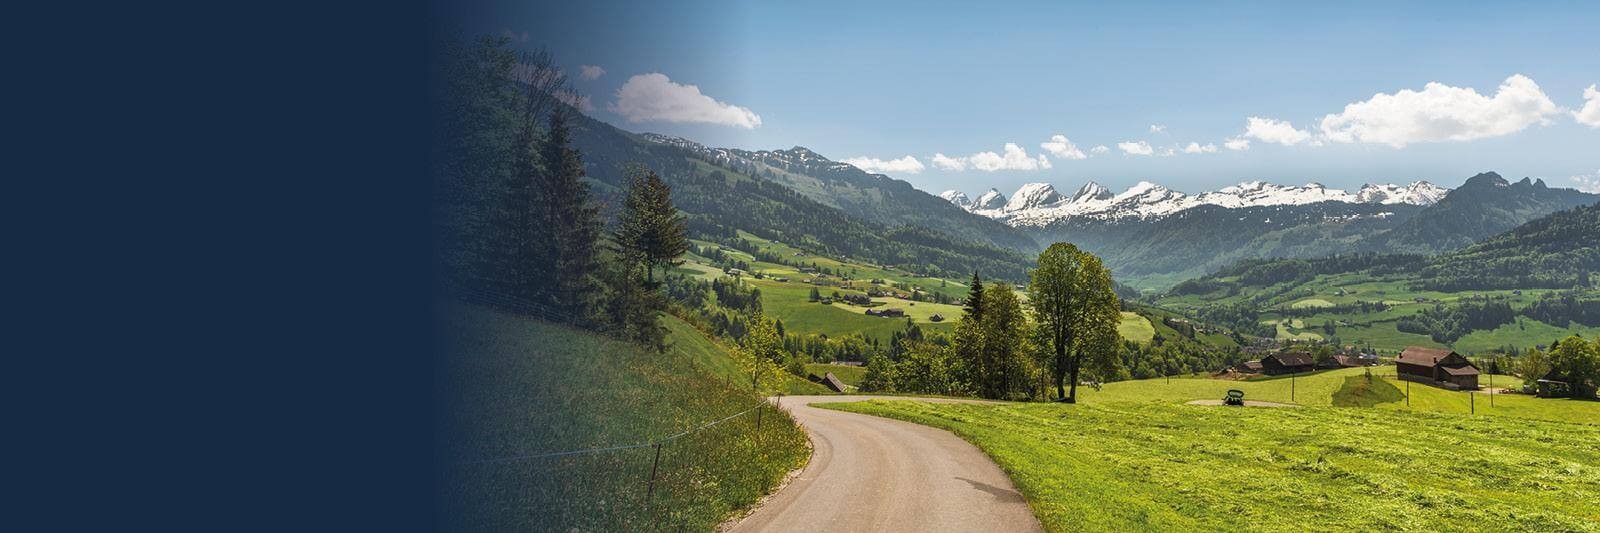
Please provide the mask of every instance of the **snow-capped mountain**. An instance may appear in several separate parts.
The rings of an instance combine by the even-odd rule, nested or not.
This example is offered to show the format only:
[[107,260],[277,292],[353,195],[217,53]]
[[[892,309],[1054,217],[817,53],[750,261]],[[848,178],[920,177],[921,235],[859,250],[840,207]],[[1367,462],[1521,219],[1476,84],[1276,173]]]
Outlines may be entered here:
[[991,188],[982,195],[968,207],[968,210],[974,212],[996,210],[1004,206],[1007,202],[1006,197],[996,189]]
[[1355,194],[1339,189],[1332,189],[1314,182],[1298,186],[1285,186],[1259,181],[1248,181],[1232,186],[1191,196],[1147,181],[1143,181],[1117,195],[1098,183],[1089,182],[1069,197],[1062,196],[1050,183],[1028,183],[1018,189],[1009,199],[992,188],[975,202],[962,203],[952,199],[966,200],[960,191],[946,191],[942,197],[971,212],[1003,221],[1013,226],[1042,227],[1062,219],[1085,218],[1108,220],[1160,218],[1203,205],[1236,208],[1264,206],[1301,205],[1329,202],[1390,205],[1395,204],[1432,205],[1449,191],[1422,180],[1405,186],[1389,184],[1378,185],[1366,184]]
[[969,209],[973,202],[964,192],[953,190],[948,190],[939,194],[939,197],[963,209]]
[[1389,184],[1378,185],[1370,184],[1364,184],[1356,194],[1356,201],[1366,203],[1394,204],[1401,203],[1420,205],[1430,205],[1440,200],[1448,193],[1449,189],[1442,188],[1425,181],[1416,181],[1405,187]]

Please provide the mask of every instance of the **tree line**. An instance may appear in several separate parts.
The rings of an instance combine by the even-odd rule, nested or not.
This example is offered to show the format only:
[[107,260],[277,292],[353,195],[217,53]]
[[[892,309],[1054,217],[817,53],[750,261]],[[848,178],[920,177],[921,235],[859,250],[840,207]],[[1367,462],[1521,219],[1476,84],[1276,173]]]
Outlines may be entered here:
[[1053,398],[1074,403],[1080,382],[1100,382],[1116,377],[1120,343],[1116,327],[1120,319],[1120,305],[1108,271],[1099,258],[1068,243],[1056,243],[1039,255],[1036,268],[1030,272],[1028,305],[1031,315],[1010,285],[1002,283],[985,284],[975,272],[965,299],[963,316],[950,336],[928,336],[921,340],[908,339],[899,358],[876,357],[868,362],[864,390],[980,396],[986,398],[1020,400]]
[[561,100],[572,92],[565,77],[546,52],[516,53],[504,37],[484,37],[471,42],[448,40],[434,64],[444,85],[437,93],[439,149],[434,170],[434,210],[437,268],[446,284],[501,294],[546,310],[544,315],[577,326],[664,349],[665,332],[656,319],[666,305],[654,272],[671,263],[687,249],[686,223],[672,202],[670,187],[655,173],[638,165],[625,170],[631,181],[614,223],[609,226],[590,190],[582,154],[574,147],[569,122],[577,112]]

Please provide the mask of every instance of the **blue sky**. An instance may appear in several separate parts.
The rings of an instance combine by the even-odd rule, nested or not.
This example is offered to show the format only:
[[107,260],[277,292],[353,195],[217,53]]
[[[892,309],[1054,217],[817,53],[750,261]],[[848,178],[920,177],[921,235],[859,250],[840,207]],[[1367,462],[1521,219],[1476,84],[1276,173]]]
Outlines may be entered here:
[[[1600,183],[1600,126],[1600,93],[1586,111],[1585,88],[1600,82],[1600,2],[1384,2],[1318,6],[1273,2],[1067,4],[1052,3],[855,2],[638,3],[598,2],[556,7],[510,2],[469,3],[444,20],[467,33],[513,33],[521,46],[549,48],[590,101],[593,115],[629,130],[678,134],[710,145],[757,149],[805,146],[836,160],[863,158],[901,161],[883,172],[932,192],[954,187],[974,194],[993,186],[1008,194],[1023,182],[1045,181],[1069,190],[1091,179],[1118,190],[1144,179],[1187,192],[1201,192],[1253,178],[1294,185],[1311,181],[1352,189],[1365,182],[1405,182],[1423,178],[1451,188],[1478,171],[1545,178],[1553,187]],[[1052,152],[1040,146],[1061,134],[1076,147]],[[582,65],[602,67],[605,73],[590,80],[577,75]],[[1007,142],[1026,154],[1005,159]]]

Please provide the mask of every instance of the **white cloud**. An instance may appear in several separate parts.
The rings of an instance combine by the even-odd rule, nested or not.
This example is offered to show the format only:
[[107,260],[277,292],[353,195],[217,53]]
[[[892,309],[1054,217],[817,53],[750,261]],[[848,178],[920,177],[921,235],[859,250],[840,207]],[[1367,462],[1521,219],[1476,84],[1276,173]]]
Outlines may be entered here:
[[917,174],[924,170],[925,166],[921,162],[911,155],[907,155],[899,159],[886,160],[868,157],[855,157],[844,159],[843,162],[854,166],[864,171],[874,173],[886,173]]
[[1320,122],[1321,134],[1332,142],[1386,144],[1396,148],[1419,142],[1462,141],[1513,134],[1535,124],[1547,124],[1561,111],[1532,79],[1517,73],[1503,81],[1492,97],[1481,95],[1471,88],[1454,87],[1431,81],[1420,91],[1402,90],[1393,94],[1376,94],[1369,100],[1348,104],[1341,113],[1326,115]]
[[944,170],[955,171],[964,171],[967,167],[966,161],[962,158],[953,158],[937,152],[931,159],[932,164],[936,167]]
[[983,151],[964,157],[950,157],[938,152],[932,158],[933,165],[944,170],[961,171],[970,167],[976,170],[991,172],[1003,170],[1036,170],[1053,168],[1051,163],[1042,153],[1036,157],[1029,156],[1024,149],[1014,143],[1006,143],[1003,149],[1004,155],[991,151]]
[[556,99],[580,110],[584,112],[592,112],[595,108],[590,97],[586,95],[581,95],[577,93],[569,91],[556,91],[553,95]]
[[1218,149],[1215,144],[1209,143],[1205,145],[1201,145],[1196,142],[1192,142],[1183,148],[1183,153],[1190,154],[1211,153],[1215,153]]
[[672,81],[664,74],[652,73],[632,76],[616,93],[617,100],[607,108],[632,122],[655,121],[720,124],[747,129],[752,129],[762,124],[761,117],[749,109],[719,101],[701,93],[697,86],[679,84]]
[[586,65],[580,65],[580,77],[585,80],[593,80],[603,76],[607,71],[603,68],[598,66]]
[[1586,88],[1583,94],[1585,102],[1581,109],[1573,112],[1575,119],[1580,123],[1588,126],[1592,128],[1600,128],[1600,88],[1593,84]]
[[1230,138],[1225,141],[1224,146],[1231,150],[1240,151],[1247,150],[1250,148],[1251,140],[1240,138]]
[[1266,142],[1277,143],[1287,146],[1291,146],[1309,140],[1312,135],[1306,131],[1297,129],[1289,122],[1260,117],[1252,116],[1247,118],[1247,126],[1243,136],[1250,137]]
[[1596,170],[1593,174],[1573,176],[1570,179],[1577,185],[1574,187],[1581,191],[1591,193],[1600,193],[1600,170]]
[[1091,153],[1096,154],[1102,154],[1110,152],[1110,148],[1104,145],[1097,145],[1090,150]]
[[1117,147],[1129,155],[1149,156],[1153,154],[1155,150],[1145,141],[1141,140],[1139,141],[1127,141],[1117,143]]
[[1050,137],[1049,141],[1040,144],[1040,147],[1059,158],[1069,160],[1079,160],[1086,159],[1088,156],[1066,137],[1063,135],[1058,134]]
[[1166,126],[1158,124],[1153,124],[1148,127],[1151,134],[1157,134],[1164,133]]

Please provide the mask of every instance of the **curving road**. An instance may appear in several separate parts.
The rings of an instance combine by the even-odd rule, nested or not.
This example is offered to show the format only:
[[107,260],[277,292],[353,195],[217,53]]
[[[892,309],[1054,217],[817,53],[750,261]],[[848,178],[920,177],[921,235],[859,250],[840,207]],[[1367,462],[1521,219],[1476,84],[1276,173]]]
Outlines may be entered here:
[[[977,448],[949,432],[902,421],[810,407],[811,403],[869,400],[868,396],[800,396],[782,398],[780,403],[806,428],[814,448],[811,460],[798,476],[730,530],[741,532],[774,531],[1041,531],[1040,526],[1024,499],[1004,473]],[[941,399],[895,398],[937,402],[961,401]]]

